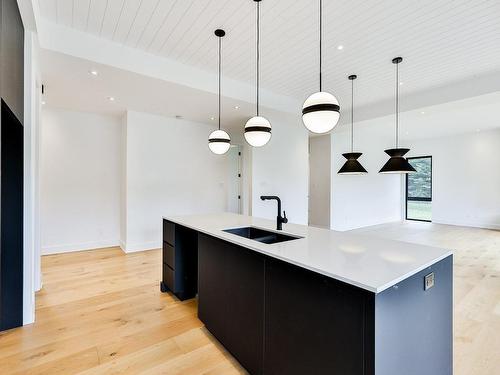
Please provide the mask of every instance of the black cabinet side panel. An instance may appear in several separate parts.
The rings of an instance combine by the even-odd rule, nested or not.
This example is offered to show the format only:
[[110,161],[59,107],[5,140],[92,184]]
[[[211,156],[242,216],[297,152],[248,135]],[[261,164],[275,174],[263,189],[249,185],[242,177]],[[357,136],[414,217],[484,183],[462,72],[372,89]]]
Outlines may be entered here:
[[277,260],[266,259],[266,298],[264,371],[266,375],[340,374],[345,375],[373,375],[373,372],[367,372],[365,362],[367,361],[365,347],[373,347],[373,343],[365,343],[366,331],[374,329],[366,318],[367,305],[373,302],[373,294],[367,292],[332,279]]
[[166,261],[175,262],[173,267],[175,275],[175,288],[174,292],[179,299],[184,300],[194,298],[197,292],[198,274],[198,232],[194,230],[175,224],[174,247],[174,258]]
[[[376,328],[375,351],[376,374],[389,375],[452,375],[453,314],[452,255],[400,283],[395,288],[390,288],[376,296],[375,307],[375,320]],[[435,285],[431,288],[424,291],[424,277],[434,271]]]

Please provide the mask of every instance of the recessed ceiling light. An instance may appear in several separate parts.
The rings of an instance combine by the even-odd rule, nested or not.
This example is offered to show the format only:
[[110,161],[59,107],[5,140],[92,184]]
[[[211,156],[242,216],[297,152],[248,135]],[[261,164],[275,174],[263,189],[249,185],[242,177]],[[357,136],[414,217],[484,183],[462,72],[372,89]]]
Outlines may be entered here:
[[99,73],[95,70],[90,70],[89,73],[90,75],[97,76],[98,74]]
[[419,112],[423,115],[425,114],[425,111],[423,111]]
[[210,120],[214,121],[215,119],[216,118],[212,116],[211,118],[210,116]]
[[234,109],[237,110],[241,107],[238,106],[235,106]]
[[41,101],[41,104],[44,105],[47,103],[45,101]]
[[403,85],[405,83],[403,82],[399,82],[399,85]]
[[342,45],[338,45],[337,48],[339,50],[343,50],[344,48],[344,46]]
[[107,98],[109,99],[107,100],[111,101],[115,101],[115,98],[111,96]]

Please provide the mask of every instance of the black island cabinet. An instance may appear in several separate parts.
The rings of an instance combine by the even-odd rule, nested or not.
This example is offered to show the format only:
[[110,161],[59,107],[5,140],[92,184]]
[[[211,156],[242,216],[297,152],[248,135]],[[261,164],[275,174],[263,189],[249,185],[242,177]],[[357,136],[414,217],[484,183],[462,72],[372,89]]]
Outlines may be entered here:
[[[379,294],[351,285],[186,227],[164,220],[164,242],[173,248],[163,252],[163,267],[173,263],[172,276],[163,274],[162,291],[170,290],[181,299],[198,297],[198,317],[219,342],[229,351],[250,374],[277,375],[331,374],[336,375],[452,375],[451,255]],[[422,280],[432,271],[440,281],[431,289],[425,290]]]

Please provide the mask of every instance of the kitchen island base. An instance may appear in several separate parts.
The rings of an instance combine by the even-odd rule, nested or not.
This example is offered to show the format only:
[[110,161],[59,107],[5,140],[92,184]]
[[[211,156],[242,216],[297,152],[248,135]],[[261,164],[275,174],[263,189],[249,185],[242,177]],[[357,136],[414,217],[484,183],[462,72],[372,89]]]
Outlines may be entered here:
[[[165,221],[173,231],[176,243],[190,245],[174,247],[174,256],[191,266],[176,266],[174,280],[197,280],[196,285],[186,283],[195,289],[181,291],[180,297],[190,297],[198,294],[198,316],[208,329],[250,374],[278,375],[313,374],[368,375],[452,375],[452,256],[447,257],[379,293],[375,293],[300,267],[181,225]],[[429,275],[433,276],[434,285],[426,284]],[[172,290],[168,279],[161,282]]]

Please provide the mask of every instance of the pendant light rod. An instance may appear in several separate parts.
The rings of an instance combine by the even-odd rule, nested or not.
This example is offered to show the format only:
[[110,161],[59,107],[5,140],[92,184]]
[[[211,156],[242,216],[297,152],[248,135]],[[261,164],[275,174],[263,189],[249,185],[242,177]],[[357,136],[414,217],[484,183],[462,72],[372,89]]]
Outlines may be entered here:
[[396,65],[396,90],[395,88],[396,93],[395,94],[396,98],[395,102],[396,122],[396,148],[400,147],[399,146],[399,85],[400,87],[399,80],[399,64],[403,61],[403,57],[397,57],[392,60],[392,63]]
[[320,6],[319,13],[319,42],[320,46],[319,51],[319,86],[320,90],[318,91],[322,92],[322,0],[319,0],[319,8]]
[[221,47],[222,39],[225,35],[225,31],[221,29],[217,29],[216,31],[215,29],[215,35],[219,38],[218,45],[218,128],[220,131],[221,125],[221,69]]
[[354,137],[353,133],[354,129],[353,125],[354,121],[354,80],[357,79],[357,75],[351,75],[347,77],[349,78],[347,79],[351,80],[351,152],[353,152],[353,143]]
[[259,115],[259,95],[260,73],[260,1],[262,0],[254,0],[257,4],[257,29],[256,46],[257,44],[256,53],[256,79],[257,83],[256,88],[256,113],[258,117]]

